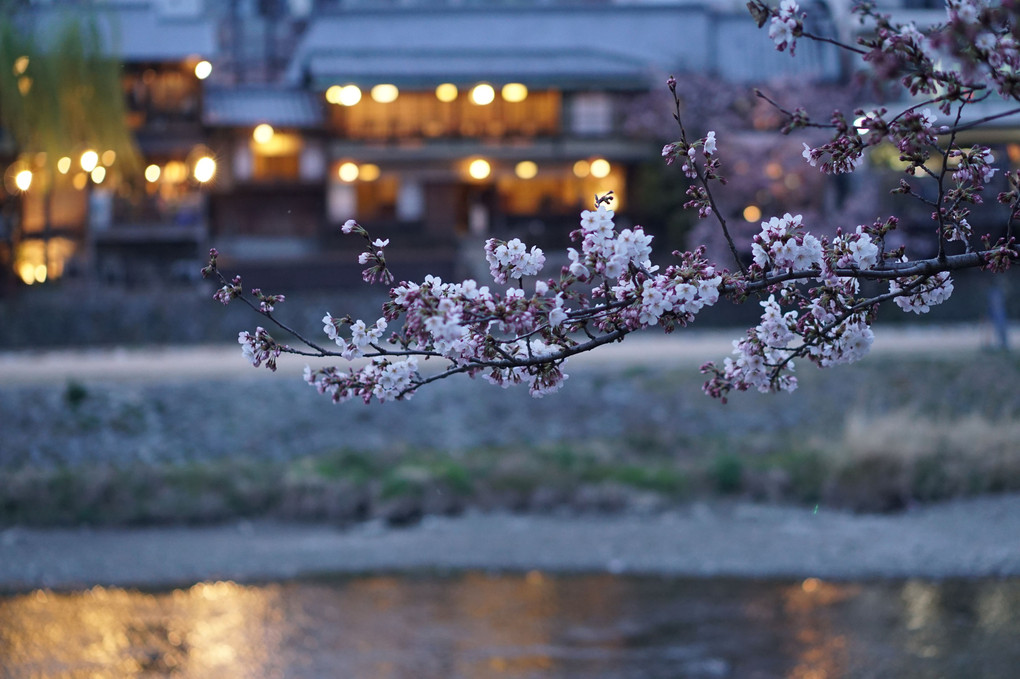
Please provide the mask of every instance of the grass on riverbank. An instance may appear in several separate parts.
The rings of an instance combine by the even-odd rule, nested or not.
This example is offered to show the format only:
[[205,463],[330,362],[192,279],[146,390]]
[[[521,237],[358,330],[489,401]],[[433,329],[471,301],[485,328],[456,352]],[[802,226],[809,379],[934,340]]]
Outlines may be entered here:
[[74,468],[10,470],[0,488],[0,525],[131,525],[211,522],[254,517],[333,521],[341,524],[376,518],[402,524],[429,514],[453,514],[470,507],[488,510],[547,512],[655,511],[682,502],[720,496],[743,497],[765,502],[815,504],[858,511],[894,511],[919,503],[984,493],[1020,490],[1020,458],[1015,453],[1020,421],[994,422],[974,414],[951,420],[939,420],[904,410],[881,417],[849,416],[841,434],[826,440],[809,440],[756,452],[753,447],[707,442],[698,454],[680,454],[659,443],[634,441],[552,445],[536,449],[478,448],[455,454],[429,450],[407,450],[383,454],[344,450],[289,462],[225,460],[177,465],[90,466]]

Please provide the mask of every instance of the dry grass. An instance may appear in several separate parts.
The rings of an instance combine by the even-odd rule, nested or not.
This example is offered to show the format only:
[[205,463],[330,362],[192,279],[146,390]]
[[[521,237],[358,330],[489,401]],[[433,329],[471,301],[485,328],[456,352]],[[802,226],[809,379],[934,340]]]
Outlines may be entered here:
[[939,500],[985,492],[998,492],[1020,488],[1020,422],[1012,420],[994,421],[983,415],[973,413],[954,418],[938,419],[906,409],[883,416],[868,416],[856,412],[847,417],[842,438],[838,440],[826,452],[831,467],[822,495],[828,503],[866,511],[885,511],[898,509],[914,503]]

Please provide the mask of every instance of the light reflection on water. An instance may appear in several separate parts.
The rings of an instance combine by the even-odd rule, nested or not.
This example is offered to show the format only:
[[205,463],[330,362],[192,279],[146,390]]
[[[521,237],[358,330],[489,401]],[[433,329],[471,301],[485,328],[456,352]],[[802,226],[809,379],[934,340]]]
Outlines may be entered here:
[[253,679],[343,677],[381,679],[575,677],[579,679],[702,677],[845,679],[869,677],[1015,677],[1020,660],[1020,581],[920,581],[843,584],[810,579],[797,583],[732,580],[679,580],[598,575],[552,576],[535,572],[524,575],[467,574],[448,577],[371,577],[250,586],[221,581],[163,593],[98,588],[78,593],[34,592],[0,599],[0,676],[4,679],[249,677]]

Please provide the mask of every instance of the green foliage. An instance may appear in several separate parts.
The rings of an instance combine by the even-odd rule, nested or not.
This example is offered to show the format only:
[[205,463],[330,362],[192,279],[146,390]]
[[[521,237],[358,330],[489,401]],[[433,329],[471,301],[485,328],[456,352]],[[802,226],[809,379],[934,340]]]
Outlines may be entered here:
[[125,178],[141,174],[141,159],[126,121],[120,63],[102,37],[96,17],[77,11],[67,11],[57,18],[55,13],[45,13],[55,21],[32,27],[6,2],[0,1],[0,124],[10,132],[20,152],[30,157],[33,170],[40,169],[40,158],[52,170],[59,158],[89,148],[101,151],[112,149],[117,153],[117,169]]
[[709,470],[709,475],[716,490],[724,494],[731,494],[739,492],[743,487],[744,463],[743,459],[736,455],[730,454],[721,454],[714,459]]

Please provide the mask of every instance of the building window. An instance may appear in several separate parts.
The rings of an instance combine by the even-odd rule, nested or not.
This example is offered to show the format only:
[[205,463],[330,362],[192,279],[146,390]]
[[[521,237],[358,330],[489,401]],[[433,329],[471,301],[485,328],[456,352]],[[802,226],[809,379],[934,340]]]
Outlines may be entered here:
[[275,132],[269,140],[260,142],[252,140],[250,144],[252,155],[252,180],[262,182],[285,181],[297,181],[301,176],[301,157],[303,146],[302,138],[295,133]]
[[510,101],[498,96],[487,105],[479,105],[469,100],[468,92],[461,92],[452,100],[441,100],[435,91],[422,92],[401,92],[398,98],[390,102],[383,103],[366,96],[349,106],[337,104],[330,107],[331,125],[338,134],[348,139],[389,139],[461,137],[512,137],[553,136],[560,132],[561,97],[558,91],[530,91],[524,99]]
[[595,136],[609,134],[612,130],[612,101],[607,93],[583,93],[573,96],[571,111],[571,129],[573,133],[586,136]]
[[124,76],[123,85],[126,95],[129,123],[136,128],[155,122],[197,122],[199,117],[200,86],[193,74],[176,65],[154,64],[153,65],[129,72]]

